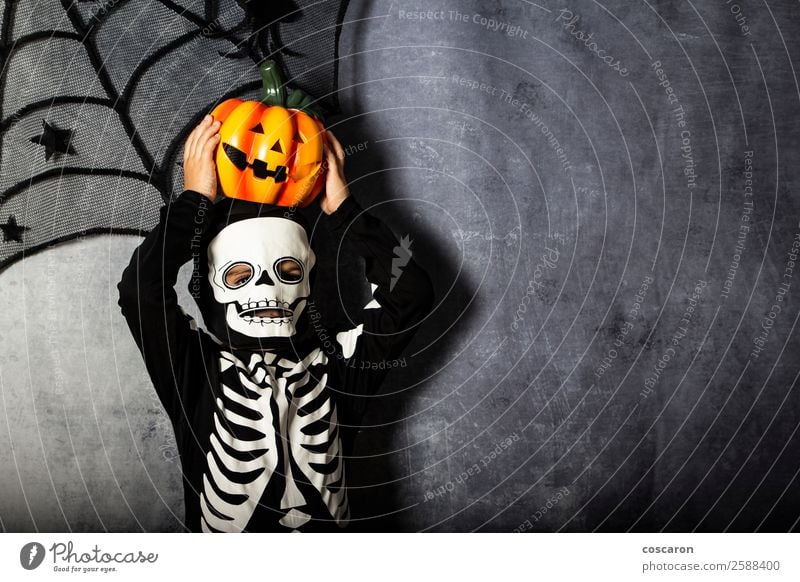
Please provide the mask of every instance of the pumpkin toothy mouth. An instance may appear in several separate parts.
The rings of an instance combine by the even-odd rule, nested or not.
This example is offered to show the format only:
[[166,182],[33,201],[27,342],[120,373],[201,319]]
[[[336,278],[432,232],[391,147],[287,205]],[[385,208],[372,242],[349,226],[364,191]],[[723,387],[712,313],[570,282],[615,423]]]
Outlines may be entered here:
[[231,163],[240,171],[244,171],[248,167],[252,169],[254,176],[258,179],[265,179],[269,177],[273,178],[276,183],[280,183],[286,181],[288,177],[288,170],[287,166],[279,165],[273,170],[269,169],[267,163],[262,160],[255,159],[252,164],[248,163],[246,153],[229,144],[223,143],[223,149]]

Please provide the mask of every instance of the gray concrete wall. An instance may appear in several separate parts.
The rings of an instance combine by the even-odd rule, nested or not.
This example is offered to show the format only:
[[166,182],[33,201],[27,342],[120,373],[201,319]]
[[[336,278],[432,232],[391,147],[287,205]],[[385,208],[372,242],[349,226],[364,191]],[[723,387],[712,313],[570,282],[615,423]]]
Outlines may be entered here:
[[[351,469],[352,496],[359,510],[353,528],[451,531],[572,530],[789,530],[798,518],[797,310],[800,273],[792,271],[792,245],[799,235],[797,186],[798,148],[797,15],[789,3],[675,2],[391,2],[352,2],[342,31],[339,79],[344,113],[331,127],[351,149],[346,168],[357,200],[414,240],[415,257],[434,274],[439,305],[407,353],[408,366],[394,371],[367,417]],[[182,517],[181,485],[173,438],[118,309],[114,285],[139,240],[134,237],[97,237],[62,245],[13,265],[0,275],[0,463],[0,517],[6,531],[54,530],[173,531]],[[181,304],[193,308],[180,283]]]

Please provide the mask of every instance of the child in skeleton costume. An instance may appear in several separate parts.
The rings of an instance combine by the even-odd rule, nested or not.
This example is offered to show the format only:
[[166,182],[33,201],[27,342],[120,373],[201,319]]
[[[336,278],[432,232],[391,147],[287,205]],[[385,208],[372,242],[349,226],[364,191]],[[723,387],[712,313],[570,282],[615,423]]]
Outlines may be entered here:
[[[160,221],[136,250],[118,285],[121,307],[159,397],[172,422],[182,462],[187,528],[192,531],[335,531],[349,523],[345,462],[368,398],[375,393],[387,370],[372,364],[396,359],[433,303],[430,279],[414,260],[397,254],[398,242],[386,225],[363,211],[347,191],[342,169],[345,154],[332,134],[326,154],[330,168],[321,204],[329,231],[348,249],[363,257],[374,297],[348,329],[324,329],[319,314],[309,301],[316,257],[309,243],[309,230],[301,216],[290,209],[226,198],[217,201],[210,173],[209,143],[215,143],[215,127],[207,117],[187,141],[185,192],[161,210]],[[180,266],[199,255],[189,287],[214,338],[180,308],[174,288]],[[192,171],[204,177],[190,181]]]

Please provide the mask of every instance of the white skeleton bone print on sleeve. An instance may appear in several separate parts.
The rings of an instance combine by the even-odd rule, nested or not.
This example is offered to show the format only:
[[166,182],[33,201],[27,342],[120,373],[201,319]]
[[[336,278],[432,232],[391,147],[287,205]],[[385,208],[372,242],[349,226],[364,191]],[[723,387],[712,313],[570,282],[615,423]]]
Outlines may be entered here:
[[300,480],[312,486],[338,526],[346,525],[349,513],[335,403],[327,385],[327,356],[319,349],[315,349],[299,362],[293,362],[270,353],[250,353],[247,364],[228,351],[220,351],[220,396],[217,401],[210,449],[206,456],[208,468],[203,477],[203,490],[200,497],[202,531],[244,532],[270,482],[274,477],[283,477],[284,487],[279,509],[286,512],[279,523],[290,529],[300,528],[312,518],[304,509],[308,502],[296,483]]

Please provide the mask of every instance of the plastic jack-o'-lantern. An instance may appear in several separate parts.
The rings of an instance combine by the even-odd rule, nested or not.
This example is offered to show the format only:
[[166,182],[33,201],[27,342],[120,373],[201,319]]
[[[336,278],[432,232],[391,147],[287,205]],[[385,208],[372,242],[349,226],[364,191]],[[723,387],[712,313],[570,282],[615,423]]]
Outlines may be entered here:
[[224,101],[211,112],[213,119],[221,122],[220,139],[216,154],[217,173],[223,194],[228,197],[289,207],[306,206],[311,203],[323,188],[326,170],[323,164],[323,148],[326,140],[324,127],[313,110],[312,99],[300,90],[294,89],[287,100],[281,77],[274,61],[267,61],[260,67],[263,84],[263,101],[247,101],[235,98]]

